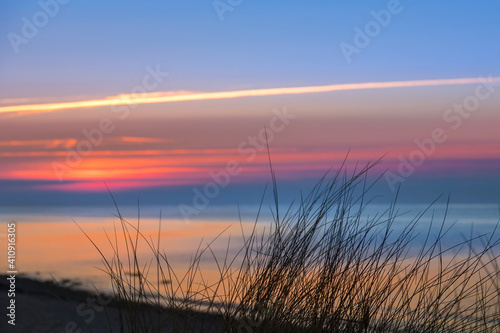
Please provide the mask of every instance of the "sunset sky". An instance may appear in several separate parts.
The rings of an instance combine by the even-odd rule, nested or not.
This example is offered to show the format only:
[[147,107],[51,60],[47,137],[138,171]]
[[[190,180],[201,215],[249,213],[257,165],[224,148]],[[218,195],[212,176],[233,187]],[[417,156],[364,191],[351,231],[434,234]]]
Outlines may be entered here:
[[110,204],[105,183],[123,204],[141,203],[160,205],[191,205],[198,192],[209,191],[210,204],[257,203],[270,175],[265,145],[266,133],[279,186],[292,198],[332,168],[339,167],[348,153],[347,169],[385,157],[373,171],[373,178],[388,170],[377,186],[389,198],[400,183],[404,200],[428,203],[441,194],[450,193],[453,201],[467,203],[500,203],[500,47],[497,41],[500,31],[500,2],[446,1],[382,1],[363,3],[348,1],[227,1],[95,2],[42,0],[4,3],[0,16],[0,202],[3,208]]

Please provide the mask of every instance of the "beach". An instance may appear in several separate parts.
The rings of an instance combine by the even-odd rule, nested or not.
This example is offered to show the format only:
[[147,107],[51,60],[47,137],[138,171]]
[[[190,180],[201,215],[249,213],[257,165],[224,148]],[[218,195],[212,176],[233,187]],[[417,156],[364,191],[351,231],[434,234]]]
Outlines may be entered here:
[[[98,333],[121,332],[119,304],[112,296],[94,292],[74,284],[70,281],[59,282],[47,280],[43,281],[39,279],[19,274],[16,278],[15,305],[15,325],[11,325],[5,320],[1,320],[0,331],[8,333]],[[217,327],[222,330],[223,321],[221,317],[197,313],[192,311],[174,312],[164,308],[159,309],[155,307],[142,304],[136,304],[140,314],[149,325],[162,322],[166,323],[164,328],[160,332],[218,332]],[[0,292],[3,300],[9,286],[6,275],[0,275]],[[175,323],[183,321],[191,326],[187,327]],[[208,328],[214,327],[215,331]],[[125,332],[129,331],[125,327]]]

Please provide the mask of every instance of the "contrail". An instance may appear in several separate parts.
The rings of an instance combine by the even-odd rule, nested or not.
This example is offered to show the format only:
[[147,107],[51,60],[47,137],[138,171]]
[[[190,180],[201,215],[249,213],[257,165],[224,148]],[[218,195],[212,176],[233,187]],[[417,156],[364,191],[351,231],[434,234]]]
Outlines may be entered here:
[[278,88],[261,89],[215,92],[193,93],[182,92],[177,94],[170,92],[158,93],[130,94],[126,94],[99,99],[70,102],[6,106],[0,107],[0,113],[23,112],[51,112],[56,110],[90,108],[117,105],[150,104],[205,100],[214,100],[247,97],[320,93],[338,91],[376,89],[415,87],[434,86],[496,83],[500,81],[500,77],[492,77],[484,78],[473,78],[441,79],[427,80],[399,81],[340,84],[316,86]]

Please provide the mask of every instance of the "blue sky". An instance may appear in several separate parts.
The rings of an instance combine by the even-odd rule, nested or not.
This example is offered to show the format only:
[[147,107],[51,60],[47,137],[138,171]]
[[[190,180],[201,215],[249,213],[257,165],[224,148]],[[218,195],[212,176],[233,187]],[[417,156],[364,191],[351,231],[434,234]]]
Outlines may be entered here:
[[[21,104],[29,112],[34,104],[108,99],[120,94],[127,94],[144,80],[148,68],[158,68],[170,74],[147,93],[214,92],[354,83],[433,80],[469,78],[477,84],[480,77],[499,77],[500,47],[496,40],[500,33],[500,3],[496,1],[387,1],[365,2],[341,1],[146,1],[71,1],[58,7],[50,17],[43,13],[43,7],[54,9],[55,0],[4,2],[0,17],[0,160],[4,168],[0,175],[1,195],[5,205],[99,202],[101,197],[84,191],[65,192],[76,183],[79,190],[93,188],[104,181],[116,181],[117,188],[132,191],[129,200],[142,196],[157,204],[165,198],[189,201],[194,186],[204,186],[209,170],[220,170],[242,141],[260,131],[273,117],[272,109],[287,107],[299,118],[273,142],[278,168],[282,167],[286,188],[291,190],[314,180],[352,148],[354,160],[366,161],[388,153],[387,168],[397,168],[398,156],[409,156],[415,149],[414,141],[427,139],[434,128],[449,125],[442,120],[446,110],[475,92],[473,84],[429,85],[418,87],[238,98],[137,105],[129,117],[122,121],[105,106],[67,109],[44,113],[3,113],[2,108]],[[405,183],[411,198],[426,201],[442,193],[453,192],[461,202],[498,202],[500,157],[494,148],[500,146],[499,113],[500,89],[496,89],[458,131],[448,133],[450,138]],[[95,127],[103,117],[111,117],[116,127],[62,185],[52,171],[51,163],[64,161],[66,150],[75,147],[85,139],[81,132]],[[241,195],[243,201],[256,195],[268,180],[265,158],[247,166],[249,171],[215,200],[226,203]],[[367,26],[390,8],[397,9],[380,31],[372,34],[369,43],[347,61],[340,46],[343,42],[354,46],[358,28],[365,32]],[[32,37],[23,36],[24,25],[45,15],[47,20]],[[143,188],[130,181],[139,177],[150,182],[157,181],[165,187]],[[221,19],[213,3],[230,6]],[[182,157],[174,160],[168,156],[182,149]],[[12,38],[25,38],[25,42],[16,45]],[[173,168],[168,170],[157,167],[160,162]],[[154,152],[157,159],[142,156]]]
[[[210,1],[118,2],[86,2],[72,1],[59,7],[59,12],[25,45],[20,45],[18,54],[14,53],[7,38],[1,38],[2,98],[30,95],[54,96],[111,94],[122,92],[139,76],[147,64],[160,64],[171,74],[168,89],[207,90],[316,85],[333,83],[464,77],[483,75],[499,69],[493,67],[500,55],[500,48],[494,38],[500,31],[497,15],[500,10],[500,4],[495,1],[474,2],[470,1],[451,2],[447,1],[400,1],[401,12],[392,16],[390,24],[347,64],[339,48],[341,42],[352,43],[355,26],[362,27],[373,18],[369,12],[387,9],[388,0],[361,4],[350,1],[243,1],[234,10],[225,12],[221,22]],[[20,33],[23,23],[21,17],[31,18],[41,8],[37,1],[5,4],[0,18],[3,35],[9,32]]]

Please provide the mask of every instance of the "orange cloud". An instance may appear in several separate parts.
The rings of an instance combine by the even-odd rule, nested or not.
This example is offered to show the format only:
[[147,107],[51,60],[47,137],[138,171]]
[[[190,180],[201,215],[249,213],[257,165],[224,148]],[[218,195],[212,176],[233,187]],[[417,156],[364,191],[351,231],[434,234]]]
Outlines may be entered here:
[[32,146],[41,146],[45,148],[67,147],[71,147],[77,143],[77,139],[64,139],[60,140],[54,139],[52,140],[27,140],[5,141],[0,141],[0,146],[9,147]]
[[140,137],[120,137],[121,141],[128,143],[162,143],[171,142],[171,140],[158,138]]

